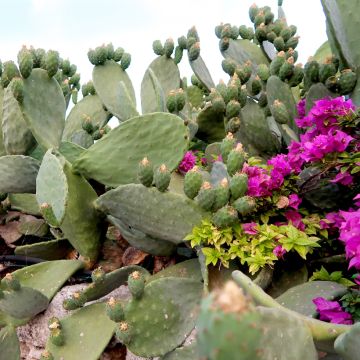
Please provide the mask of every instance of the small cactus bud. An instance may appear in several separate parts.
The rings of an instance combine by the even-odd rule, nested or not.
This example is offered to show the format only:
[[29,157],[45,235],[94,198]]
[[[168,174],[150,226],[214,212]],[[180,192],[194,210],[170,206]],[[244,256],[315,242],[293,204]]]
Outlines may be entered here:
[[198,194],[201,187],[203,181],[201,173],[199,171],[197,166],[194,166],[193,168],[186,173],[184,180],[184,191],[185,195],[191,199],[194,199]]
[[65,343],[65,338],[62,330],[58,328],[57,328],[50,330],[50,340],[53,345],[58,346],[63,346]]
[[157,189],[162,192],[166,191],[170,183],[171,178],[171,174],[165,164],[162,164],[159,168],[155,170],[154,175],[154,182]]
[[164,53],[167,58],[170,58],[174,50],[174,42],[172,38],[170,38],[166,40],[164,46]]
[[239,173],[237,173],[231,178],[229,188],[230,186],[230,191],[232,199],[233,200],[235,200],[245,195],[247,191],[248,187],[248,178],[247,174]]
[[9,86],[12,92],[15,99],[20,103],[22,103],[24,98],[24,83],[22,78],[16,77],[14,78],[13,78]]
[[119,322],[124,320],[124,311],[122,302],[116,301],[112,296],[107,303],[106,306],[106,312],[108,316],[111,320],[115,322]]
[[105,278],[106,274],[102,267],[100,265],[99,267],[93,270],[91,276],[92,281],[97,284],[103,282]]
[[58,52],[53,50],[49,50],[46,54],[45,60],[45,64],[47,72],[49,77],[53,77],[57,72],[59,68],[59,60],[60,62],[59,54]]
[[213,216],[212,220],[214,224],[217,228],[223,228],[231,226],[237,222],[238,220],[238,215],[236,209],[230,206],[225,206],[217,210],[217,211]]
[[153,167],[147,157],[145,157],[139,164],[138,174],[138,178],[141,183],[145,186],[147,187],[151,187],[153,181],[154,173]]
[[201,187],[199,193],[197,197],[198,204],[205,210],[210,211],[215,201],[215,192],[210,183],[208,182],[204,182]]
[[275,120],[280,124],[285,124],[289,122],[290,118],[290,116],[285,104],[278,100],[275,100],[272,106],[271,107],[271,112],[274,117]]
[[121,59],[124,53],[124,49],[122,47],[118,47],[114,52],[113,59],[116,63],[117,62],[121,61]]
[[191,46],[188,52],[188,55],[189,61],[194,61],[199,57],[200,53],[200,42],[197,42]]
[[142,296],[144,292],[145,284],[145,279],[143,273],[142,275],[139,271],[135,271],[129,275],[128,280],[128,287],[132,295],[135,299],[140,299]]
[[156,55],[160,56],[164,55],[165,51],[164,52],[164,47],[161,42],[160,40],[155,40],[152,45],[153,50]]
[[242,144],[238,143],[235,149],[231,150],[228,156],[227,163],[227,169],[230,176],[233,176],[237,171],[241,170],[243,165],[245,162],[245,153],[243,149]]
[[131,60],[131,55],[129,53],[125,52],[124,52],[121,59],[120,65],[123,71],[124,69],[124,71],[130,66]]
[[15,278],[14,277],[11,273],[7,273],[4,278],[5,285],[10,289],[14,291],[18,291],[20,290],[21,286],[20,282]]
[[234,202],[233,203],[234,208],[238,211],[239,214],[243,215],[243,216],[248,214],[254,210],[256,206],[255,199],[249,196],[243,196],[239,198]]
[[187,49],[187,40],[185,36],[182,36],[178,38],[178,43],[179,47],[183,50]]
[[29,50],[24,46],[20,51],[18,54],[18,59],[19,69],[22,76],[25,79],[29,77],[33,68],[33,58],[30,50]]
[[123,321],[117,325],[115,332],[115,334],[118,340],[125,345],[128,345],[131,341],[132,336],[131,332],[131,328],[129,324],[127,322]]

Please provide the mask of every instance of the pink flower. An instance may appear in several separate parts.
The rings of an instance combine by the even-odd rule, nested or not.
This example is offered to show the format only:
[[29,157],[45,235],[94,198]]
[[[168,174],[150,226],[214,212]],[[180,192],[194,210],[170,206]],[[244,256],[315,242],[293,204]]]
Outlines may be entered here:
[[345,171],[346,172],[340,172],[336,175],[334,179],[330,180],[330,182],[335,183],[339,183],[343,185],[347,186],[352,184],[354,179],[353,178],[349,173]]
[[302,99],[298,102],[297,107],[297,111],[298,113],[300,118],[303,118],[305,116],[306,112],[306,99]]
[[251,222],[249,223],[243,223],[242,226],[244,233],[251,235],[256,235],[258,232],[259,231],[255,228],[259,225],[255,222]]
[[320,320],[338,324],[349,324],[349,325],[353,323],[351,315],[343,310],[339,302],[326,300],[325,298],[319,297],[312,300],[316,306],[316,310],[319,314]]
[[196,161],[196,157],[193,153],[192,151],[187,151],[184,156],[178,168],[180,172],[185,173],[192,169],[195,165]]
[[358,194],[352,199],[356,201],[355,202],[354,204],[358,207],[360,207],[360,193]]
[[292,223],[293,226],[302,231],[306,230],[305,229],[305,226],[303,222],[302,221],[302,217],[297,211],[293,210],[289,210],[284,213],[287,220]]
[[302,199],[296,194],[292,194],[288,196],[289,200],[289,207],[293,207],[292,208],[297,210],[299,206],[302,201]]
[[283,257],[286,253],[287,252],[281,245],[277,245],[273,250],[273,254],[279,258],[283,258]]

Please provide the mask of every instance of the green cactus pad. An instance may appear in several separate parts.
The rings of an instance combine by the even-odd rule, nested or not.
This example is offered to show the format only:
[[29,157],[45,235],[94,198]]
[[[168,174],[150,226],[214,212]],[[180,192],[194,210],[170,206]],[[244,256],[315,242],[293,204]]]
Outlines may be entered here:
[[193,342],[193,343],[187,346],[181,347],[167,354],[163,357],[162,356],[161,360],[194,360],[198,358],[197,350],[196,345],[197,347],[196,342]]
[[195,281],[189,279],[175,278],[170,277],[156,280],[145,286],[144,294],[140,300],[132,300],[125,309],[125,319],[136,332],[127,347],[130,351],[139,356],[144,356],[151,357],[164,355],[181,344],[194,327],[197,315],[197,308],[201,298],[202,288],[201,282]]
[[34,194],[25,194],[27,193],[22,194],[18,193],[20,194],[9,194],[9,200],[11,205],[11,209],[21,211],[25,213],[38,216],[41,215],[38,204],[36,200],[36,195]]
[[310,317],[317,317],[316,307],[312,301],[315,297],[322,297],[328,300],[332,300],[343,295],[347,292],[347,288],[340,284],[329,281],[313,281],[292,287],[275,300],[285,307]]
[[20,355],[20,346],[16,331],[14,327],[10,326],[5,326],[7,327],[2,328],[0,332],[0,353],[2,358],[8,360],[18,360],[21,358]]
[[30,244],[21,246],[17,246],[14,251],[15,254],[24,256],[37,258],[47,260],[58,260],[66,258],[73,249],[73,248],[67,239],[56,239],[42,242],[38,242],[34,244]]
[[[354,89],[352,95],[351,93],[351,98],[356,105],[359,106],[360,106],[360,70],[358,70],[357,73],[357,83]],[[1,138],[0,140],[0,149],[1,147]],[[1,149],[0,151],[1,153]]]
[[[2,116],[3,111],[0,111],[0,156],[6,155],[6,153],[3,142],[2,126]],[[2,86],[0,86],[0,109],[3,109],[3,104],[4,90]],[[0,67],[1,69],[1,64]]]
[[337,96],[336,94],[327,89],[327,88],[324,84],[320,83],[318,83],[311,85],[311,86],[307,93],[306,98],[306,112],[307,114],[314,105],[316,101],[325,98],[330,97],[332,98]]
[[354,360],[359,358],[359,349],[360,327],[360,323],[355,323],[349,331],[342,334],[335,340],[334,347],[336,352],[345,360]]
[[[92,178],[106,185],[114,187],[123,184],[137,182],[138,164],[146,156],[155,168],[165,162],[171,172],[174,170],[182,159],[188,144],[188,131],[182,119],[172,114],[160,113],[153,113],[131,119],[121,124],[107,135],[82,154],[74,164],[74,168],[89,178]],[[105,157],[108,161],[103,161]]]
[[180,86],[180,73],[178,67],[172,58],[168,58],[164,55],[155,59],[149,66],[143,77],[141,85],[141,105],[143,114],[159,111],[164,111],[164,102],[163,98],[167,96],[170,91],[178,89]]
[[82,124],[85,119],[89,120],[93,126],[97,126],[101,127],[106,123],[109,118],[109,113],[105,111],[101,100],[98,95],[91,95],[85,97],[74,106],[66,119],[64,131],[62,137],[63,141],[71,141],[72,135],[78,131],[82,130]]
[[32,219],[32,220],[21,222],[20,223],[18,227],[18,231],[21,233],[25,235],[31,235],[39,237],[43,237],[48,233],[49,229],[48,225],[46,224],[45,220],[41,219]]
[[74,143],[65,141],[60,144],[59,150],[60,154],[62,154],[68,162],[72,163],[76,161],[76,160],[86,149]]
[[191,61],[189,60],[190,65],[194,73],[204,87],[209,91],[211,90],[209,89],[215,88],[215,84],[207,67],[204,61],[201,56],[200,54],[195,60]]
[[50,301],[72,274],[84,267],[83,262],[76,260],[58,260],[56,261],[49,261],[25,267],[12,273],[14,277],[18,280],[22,286],[26,286],[37,290],[47,297]]
[[122,285],[125,285],[127,281],[130,274],[135,271],[141,272],[147,278],[149,274],[147,270],[139,266],[133,265],[125,266],[121,268],[106,274],[103,280],[97,283],[93,283],[88,286],[82,293],[85,297],[87,301],[92,301],[101,298]]
[[8,155],[0,157],[0,192],[7,193],[35,193],[36,187],[36,179],[39,169],[40,163],[36,160],[31,157],[20,155]]
[[[39,291],[29,287],[22,286],[19,290],[15,291],[3,291],[4,296],[0,300],[0,310],[17,319],[30,318],[41,312],[47,308],[49,303],[48,298]],[[1,285],[3,286],[4,280],[3,280]]]
[[199,139],[206,141],[210,143],[215,142],[221,141],[225,137],[224,118],[223,114],[218,113],[214,110],[213,106],[207,106],[199,112],[197,119],[197,122],[199,127],[198,131],[196,135]]
[[269,65],[269,62],[266,56],[261,49],[261,48],[249,40],[241,39],[236,40],[230,39],[229,48],[222,52],[223,58],[230,58],[234,60],[239,64],[243,64],[249,60],[252,62],[253,66],[259,65],[260,64],[264,64]]
[[85,356],[87,360],[97,360],[101,355],[112,337],[114,333],[116,324],[107,317],[105,304],[101,303],[87,306],[60,320],[61,327],[64,334],[64,346],[55,346],[49,339],[45,348],[57,359],[76,360]]
[[82,255],[93,260],[97,257],[100,243],[100,220],[92,204],[97,197],[96,193],[90,185],[81,175],[77,175],[73,173],[71,165],[60,155],[54,155],[49,149],[44,158],[37,179],[37,200],[40,206],[45,203],[50,204],[53,210],[56,219],[65,236],[69,241],[79,252]]
[[136,101],[135,94],[132,83],[128,75],[121,67],[121,66],[112,60],[107,60],[104,65],[94,67],[92,77],[96,92],[108,110],[117,117],[120,121],[124,121],[123,105],[120,101],[120,96],[124,93],[120,88],[120,83],[123,82],[127,91],[128,97],[134,107],[136,106]]
[[74,143],[86,149],[93,145],[94,144],[94,140],[92,136],[85,131],[83,130],[79,130],[71,135],[71,137],[70,142]]
[[65,113],[66,109],[65,100],[60,86],[56,80],[49,77],[46,71],[42,69],[34,69],[29,77],[24,80],[24,99],[21,105],[22,110],[25,116],[25,119],[35,138],[39,144],[46,148],[57,147],[59,146],[65,122]]
[[28,127],[18,102],[14,97],[9,85],[4,91],[4,94],[2,112],[2,128],[3,144],[8,155],[25,155],[32,151],[36,147],[36,142],[31,132]]
[[156,239],[134,228],[129,226],[123,222],[119,219],[109,215],[108,220],[119,229],[123,238],[128,241],[130,245],[140,250],[152,255],[159,256],[168,256],[175,252],[176,246],[172,242]]
[[108,214],[120,219],[132,227],[137,229],[153,237],[176,243],[180,243],[196,224],[200,223],[205,214],[195,203],[184,196],[170,192],[162,193],[154,188],[147,188],[142,185],[132,184],[121,186],[102,195],[96,202],[96,206],[101,210]]

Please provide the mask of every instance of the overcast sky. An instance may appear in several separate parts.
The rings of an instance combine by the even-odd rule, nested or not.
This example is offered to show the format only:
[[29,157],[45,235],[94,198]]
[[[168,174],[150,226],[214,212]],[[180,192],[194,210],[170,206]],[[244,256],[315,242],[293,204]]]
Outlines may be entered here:
[[[216,83],[221,78],[228,78],[221,70],[222,58],[218,49],[218,41],[214,33],[214,27],[221,22],[228,22],[234,25],[251,25],[247,12],[253,0],[126,0],[11,0],[0,0],[1,7],[0,38],[0,57],[1,61],[15,60],[18,51],[23,44],[48,49],[58,50],[63,58],[67,58],[78,66],[82,83],[91,78],[92,65],[87,61],[87,50],[111,41],[115,47],[121,46],[132,55],[132,62],[128,72],[133,81],[135,91],[139,96],[141,80],[148,65],[155,57],[152,51],[152,42],[156,39],[164,40],[171,37],[175,40],[182,35],[186,35],[188,29],[195,24],[200,36],[201,53]],[[283,6],[289,23],[298,26],[300,61],[305,62],[326,39],[325,22],[320,0],[284,0]],[[269,5],[277,12],[277,0],[256,1],[258,6]],[[183,60],[180,66],[182,76],[190,76],[189,68]]]

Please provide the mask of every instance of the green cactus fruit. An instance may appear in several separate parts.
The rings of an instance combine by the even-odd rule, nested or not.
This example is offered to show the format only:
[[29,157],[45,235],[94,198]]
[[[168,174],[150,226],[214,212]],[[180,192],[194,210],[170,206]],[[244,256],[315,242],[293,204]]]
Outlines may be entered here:
[[197,41],[195,37],[191,37],[187,38],[187,50],[189,50]]
[[128,287],[131,294],[134,299],[140,299],[142,296],[144,292],[145,284],[145,278],[143,274],[138,271],[134,271],[129,275],[128,280]]
[[[232,80],[228,86],[227,85],[226,94],[226,98],[230,100],[229,101],[233,100],[238,101],[239,86],[237,85],[235,80]],[[236,73],[232,79],[236,77],[237,79],[237,77]],[[240,81],[239,82],[240,84]]]
[[184,90],[181,88],[180,88],[175,92],[175,96],[176,108],[177,112],[180,112],[184,107],[186,103],[186,98]]
[[86,116],[83,121],[82,124],[82,129],[86,131],[88,134],[92,134],[94,131],[95,130],[90,117]]
[[182,50],[186,50],[188,45],[187,44],[187,38],[184,36],[180,36],[182,37],[179,37],[177,41],[178,41],[178,45]]
[[297,47],[299,40],[299,36],[292,36],[294,37],[291,37],[286,41],[285,45],[285,49],[291,49],[289,48],[295,49]]
[[304,77],[304,70],[301,63],[299,63],[294,67],[294,71],[292,76],[289,80],[288,83],[290,87],[295,87],[299,85],[302,81]]
[[284,63],[286,59],[286,56],[284,51],[280,51],[277,55],[272,61],[270,65],[270,74],[273,75],[278,75],[281,67]]
[[232,133],[230,131],[223,140],[220,146],[221,155],[224,162],[225,163],[227,163],[229,153],[233,150],[235,145],[236,141]]
[[274,46],[275,47],[277,51],[281,51],[285,50],[285,43],[284,39],[280,36],[279,36],[275,38],[273,42]]
[[229,47],[230,46],[230,42],[229,38],[225,37],[223,39],[222,37],[220,41],[219,42],[219,48],[221,52],[222,52],[226,51]]
[[216,97],[220,94],[223,98],[226,103],[231,99],[229,99],[227,97],[227,86],[222,79],[221,79],[216,87],[216,89],[211,89],[210,94],[209,96],[211,100]]
[[160,40],[154,40],[152,46],[153,50],[156,55],[160,56],[164,55],[165,52],[164,47]]
[[54,358],[52,354],[47,350],[46,350],[42,352],[40,358],[40,360],[54,360]]
[[309,79],[311,83],[315,83],[319,82],[319,63],[315,60],[311,58],[310,57],[308,61],[305,65],[304,70],[306,78],[308,78]]
[[243,165],[245,162],[245,152],[244,152],[242,144],[238,143],[235,149],[231,150],[228,156],[227,163],[227,169],[230,176],[233,176],[237,171],[241,170]]
[[291,29],[289,27],[285,27],[281,30],[280,35],[284,40],[286,42],[290,39],[291,35]]
[[235,133],[240,129],[241,125],[241,121],[240,117],[233,117],[226,123],[225,130],[228,133]]
[[226,109],[226,105],[224,100],[222,96],[219,95],[210,100],[214,111],[219,114],[224,113]]
[[21,75],[24,79],[29,77],[33,68],[33,58],[30,50],[29,50],[24,46],[20,51],[18,54],[18,60],[19,68]]
[[221,36],[222,30],[224,26],[224,24],[222,23],[218,25],[215,28],[215,34],[218,38],[219,39],[223,38]]
[[71,64],[69,73],[68,74],[69,77],[71,77],[75,74],[77,70],[77,66],[75,64]]
[[78,91],[77,89],[73,89],[71,92],[71,96],[73,104],[75,104],[76,105],[78,101]]
[[93,283],[98,284],[102,283],[104,281],[106,273],[105,272],[101,266],[92,271],[91,278]]
[[15,278],[13,276],[11,273],[7,273],[3,279],[5,286],[11,290],[15,291],[19,291],[21,287],[21,285],[19,281]]
[[191,199],[194,199],[198,194],[202,184],[203,180],[202,176],[197,166],[194,166],[193,168],[186,173],[184,180],[184,192],[187,197]]
[[252,23],[253,22],[255,21],[255,18],[259,12],[259,9],[257,5],[255,4],[253,4],[249,9],[249,17]]
[[333,77],[330,77],[326,80],[325,85],[329,90],[335,93],[339,92],[339,85],[338,81],[339,79],[335,76],[331,76]]
[[95,55],[95,50],[91,49],[89,49],[87,54],[88,58],[88,59],[92,65],[97,65],[97,59]]
[[244,25],[241,25],[238,30],[239,34],[242,39],[252,40],[254,35],[254,33],[252,29]]
[[248,189],[248,178],[247,174],[241,173],[237,173],[232,177],[231,177],[229,186],[232,200],[235,200],[245,195]]
[[63,331],[59,328],[55,328],[50,331],[50,336],[49,338],[52,344],[56,346],[63,346],[65,343],[65,337]]
[[284,81],[288,79],[290,79],[294,72],[294,59],[293,57],[289,57],[282,65],[280,68],[279,73],[278,75],[281,80]]
[[257,74],[262,81],[267,81],[267,80],[270,76],[270,71],[269,67],[265,64],[259,64],[256,71],[257,73]]
[[124,320],[124,310],[123,305],[120,301],[116,301],[112,296],[107,303],[106,306],[106,312],[108,316],[112,321],[116,322],[120,322]]
[[171,38],[169,38],[165,41],[164,46],[164,53],[167,58],[169,58],[171,57],[174,50],[175,45],[174,44],[174,40]]
[[280,124],[287,124],[290,120],[291,117],[286,107],[286,105],[279,100],[275,100],[273,104],[271,106],[271,112],[274,117],[275,120]]
[[117,47],[119,48],[116,48],[114,52],[113,59],[116,63],[117,62],[121,61],[121,59],[124,53],[124,49],[121,47]]
[[196,41],[199,41],[200,39],[198,35],[198,34],[197,30],[195,26],[193,26],[188,30],[187,34],[187,38],[188,38],[192,37],[196,39]]
[[263,23],[265,23],[265,16],[263,11],[261,10],[260,10],[255,17],[254,21],[254,25],[256,29],[258,27]]
[[13,61],[5,61],[3,65],[3,72],[1,78],[1,85],[5,88],[10,84],[11,80],[15,77],[19,77],[20,75],[19,71],[17,67]]
[[241,107],[238,101],[236,100],[230,100],[226,106],[226,117],[229,119],[234,117],[238,117],[240,113]]
[[262,91],[259,95],[258,102],[259,106],[263,108],[267,106],[268,105],[268,101],[266,92]]
[[240,214],[244,216],[250,213],[255,209],[256,205],[255,199],[249,196],[242,196],[235,200],[232,205],[238,212]]
[[46,53],[45,63],[46,69],[49,77],[53,77],[57,72],[59,68],[60,59],[58,51],[50,50]]
[[69,84],[75,86],[78,84],[79,84],[80,80],[80,74],[78,73],[74,74],[69,80]]
[[171,178],[171,174],[165,164],[163,164],[155,170],[154,175],[154,182],[157,189],[161,192],[163,192],[167,190],[170,183]]
[[33,68],[44,68],[45,66],[45,60],[46,54],[45,50],[40,48],[36,49],[35,50],[32,46],[30,49],[33,59]]
[[297,30],[297,27],[294,25],[290,25],[289,28],[291,36],[292,37],[296,34]]
[[273,22],[274,18],[274,13],[270,11],[272,10],[269,10],[265,11],[265,25],[267,25]]
[[175,64],[179,64],[181,62],[183,55],[183,50],[180,46],[176,46],[175,48],[174,59]]
[[116,337],[122,344],[126,345],[130,343],[132,338],[131,328],[129,324],[125,321],[123,321],[118,324],[117,325],[115,332]]
[[20,103],[22,103],[24,98],[24,83],[22,78],[14,77],[16,78],[13,78],[9,86],[12,92],[15,99]]
[[96,140],[94,141],[101,139],[104,134],[104,130],[102,129],[97,129],[93,131],[92,136],[93,140]]
[[131,60],[131,55],[129,53],[125,52],[124,52],[121,59],[120,65],[123,71],[124,69],[124,71],[130,66]]
[[147,157],[143,158],[139,164],[138,177],[139,181],[145,186],[147,187],[151,187],[153,182],[154,172],[153,167],[148,159],[146,158]]
[[263,43],[262,42],[267,40],[267,29],[265,24],[263,23],[262,23],[256,28],[255,32],[255,36],[259,43]]
[[196,199],[198,203],[203,209],[207,211],[211,210],[215,200],[215,192],[210,183],[206,181],[202,184],[202,185]]
[[60,225],[55,216],[51,205],[48,203],[42,203],[40,206],[40,211],[42,215],[49,225],[53,227],[59,227],[59,225]]
[[198,87],[201,87],[201,84],[199,80],[194,73],[193,75],[192,73],[191,78],[191,84]]
[[240,89],[239,90],[238,101],[240,104],[242,108],[246,105],[247,101],[247,97],[248,95],[246,85],[242,85]]
[[221,31],[221,38],[232,38],[232,28],[230,24],[228,23],[226,24],[224,24]]
[[61,328],[61,324],[59,318],[55,317],[51,317],[48,321],[48,327],[50,331],[54,329]]
[[200,53],[200,42],[197,42],[191,46],[188,52],[188,55],[189,61],[194,61],[199,57]]
[[64,75],[69,76],[71,69],[71,64],[69,60],[67,59],[66,59],[62,61],[61,66],[62,71]]
[[215,193],[215,200],[212,209],[215,211],[223,207],[228,203],[230,196],[229,184],[227,179],[223,178],[220,183],[218,187],[216,187],[214,191]]
[[96,64],[94,65],[103,65],[107,59],[107,54],[108,54],[106,46],[103,44],[104,45],[95,48],[95,52],[94,57],[95,55],[95,60]]
[[66,310],[74,310],[79,308],[83,306],[86,302],[87,301],[85,295],[80,292],[74,292],[71,297],[64,300],[63,303],[63,308]]
[[267,40],[272,43],[274,42],[277,37],[276,33],[273,31],[269,31],[267,34]]
[[222,68],[224,72],[231,76],[233,76],[235,72],[237,65],[237,64],[233,59],[229,58],[222,60]]
[[110,43],[106,45],[107,55],[107,59],[112,60],[114,56],[114,48],[112,43]]
[[324,63],[320,64],[319,67],[319,78],[320,82],[325,83],[328,78],[332,76],[335,76],[337,72],[337,70],[335,66],[332,62],[332,60],[331,58],[327,58]]
[[253,96],[257,95],[261,92],[262,88],[262,86],[260,78],[257,74],[251,81],[251,92]]
[[239,31],[237,26],[231,26],[231,38],[235,40],[237,39],[239,35]]
[[339,89],[341,95],[346,95],[352,92],[357,82],[357,77],[355,73],[350,69],[346,69],[341,72],[341,73],[338,79],[338,83]]
[[238,215],[236,209],[230,206],[225,206],[216,211],[216,212],[213,216],[212,221],[217,228],[223,228],[231,226],[235,224],[238,220]]
[[170,113],[174,113],[177,111],[176,96],[176,92],[175,90],[171,90],[168,95],[166,99],[166,106],[168,110]]
[[245,84],[250,78],[252,74],[252,62],[249,60],[242,65],[243,66],[238,66],[236,70],[236,74],[237,74],[242,84]]

